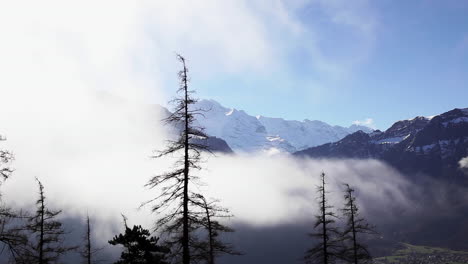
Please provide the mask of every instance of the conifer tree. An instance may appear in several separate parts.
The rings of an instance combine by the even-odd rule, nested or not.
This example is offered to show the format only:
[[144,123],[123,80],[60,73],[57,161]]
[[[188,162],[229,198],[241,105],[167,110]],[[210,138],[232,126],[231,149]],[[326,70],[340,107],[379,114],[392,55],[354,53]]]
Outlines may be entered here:
[[85,245],[84,250],[82,254],[87,264],[91,264],[92,262],[92,257],[93,253],[91,247],[92,249],[91,233],[91,229],[89,215],[87,215],[86,220],[86,226]]
[[[12,152],[4,149],[0,149],[0,177],[4,180],[8,179],[11,175],[13,171],[8,165],[14,158]],[[0,135],[0,141],[2,141],[6,140],[6,138]]]
[[215,264],[216,257],[224,254],[235,255],[240,255],[241,253],[235,250],[232,245],[223,241],[219,237],[221,233],[228,232],[234,232],[234,229],[222,224],[217,220],[220,218],[226,218],[231,216],[228,209],[221,207],[217,205],[218,200],[207,201],[205,197],[201,195],[196,195],[191,199],[195,204],[202,209],[198,218],[198,224],[204,228],[207,234],[207,240],[199,242],[196,252],[198,258],[203,260],[209,264]]
[[124,248],[120,258],[115,264],[169,264],[166,260],[166,255],[169,251],[169,249],[163,246],[158,245],[159,238],[151,237],[149,231],[143,228],[139,225],[134,225],[133,228],[129,228],[125,222],[125,230],[123,234],[116,235],[113,239],[109,241],[109,244],[114,245],[122,245]]
[[35,214],[28,219],[28,223],[25,228],[28,231],[34,236],[30,241],[29,248],[22,253],[20,263],[29,263],[48,264],[59,263],[59,260],[62,255],[72,250],[76,250],[76,247],[65,246],[64,241],[64,237],[66,233],[60,221],[56,220],[62,211],[61,210],[53,211],[47,207],[46,198],[44,191],[44,187],[40,180],[36,178],[39,188],[39,197],[36,203],[37,208]]
[[174,105],[174,111],[163,121],[181,129],[177,139],[168,141],[166,149],[158,152],[154,157],[158,158],[169,155],[173,156],[178,155],[179,159],[175,162],[173,170],[151,178],[147,185],[151,188],[159,188],[162,193],[144,204],[153,203],[152,211],[159,213],[164,210],[168,213],[162,217],[156,222],[156,226],[168,236],[167,242],[171,247],[172,254],[177,258],[181,258],[183,264],[189,264],[191,259],[190,254],[190,244],[197,239],[190,234],[196,229],[195,224],[196,216],[190,208],[191,185],[196,183],[198,179],[192,171],[201,169],[200,165],[201,151],[207,150],[207,146],[199,142],[207,138],[202,128],[196,126],[194,123],[196,116],[202,114],[200,109],[194,109],[194,104],[198,101],[192,97],[193,91],[189,90],[188,85],[189,80],[188,75],[188,71],[184,57],[177,55],[178,60],[182,63],[182,70],[178,73],[180,86],[177,92],[180,95],[171,101]]
[[83,263],[86,264],[92,264],[96,263],[101,262],[101,261],[97,259],[97,253],[103,248],[96,248],[93,242],[92,235],[92,226],[90,218],[88,214],[87,213],[86,220],[86,229],[84,237],[84,244],[83,248],[80,253],[83,259]]
[[345,228],[342,234],[342,239],[345,245],[341,254],[342,255],[342,259],[350,263],[358,264],[359,263],[367,263],[371,260],[371,256],[366,246],[360,242],[365,234],[376,234],[372,226],[367,223],[364,219],[359,216],[358,209],[356,202],[356,198],[354,194],[354,189],[351,188],[349,184],[345,184],[346,189],[344,197],[345,199],[345,205],[342,211],[347,220]]
[[321,183],[317,188],[319,195],[319,214],[315,216],[317,217],[313,228],[318,230],[310,235],[318,240],[315,246],[310,249],[306,252],[305,259],[306,263],[321,263],[325,264],[334,263],[335,260],[340,257],[341,248],[339,238],[339,231],[335,225],[336,214],[332,210],[333,207],[328,203],[327,196],[325,176],[323,171],[320,176]]
[[[27,243],[27,236],[22,232],[22,228],[16,226],[17,222],[25,217],[22,212],[16,212],[8,206],[3,203],[2,199],[2,195],[0,192],[0,245],[4,248],[8,248],[9,257],[16,262],[21,250]],[[0,149],[0,185],[8,179],[9,179],[13,172],[13,170],[10,166],[11,161],[14,159],[12,152],[4,149]],[[0,141],[6,140],[6,138],[0,135]],[[4,253],[3,249],[0,253]]]
[[[24,229],[17,224],[26,217],[21,211],[17,212],[10,208],[2,204],[0,207],[0,248],[8,248],[7,252],[8,256],[12,261],[17,262],[19,256],[20,256],[27,246],[28,240],[27,236],[24,232]],[[5,252],[2,249],[0,253],[1,254]]]

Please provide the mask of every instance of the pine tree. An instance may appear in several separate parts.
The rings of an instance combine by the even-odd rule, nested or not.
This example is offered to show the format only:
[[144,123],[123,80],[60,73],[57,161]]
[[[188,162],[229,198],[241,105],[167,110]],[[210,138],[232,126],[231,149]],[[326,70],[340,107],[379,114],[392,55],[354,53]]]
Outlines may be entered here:
[[168,264],[165,259],[168,252],[169,254],[169,249],[163,246],[158,245],[159,238],[153,237],[150,236],[150,232],[139,225],[132,226],[134,228],[129,228],[125,222],[125,230],[124,234],[116,235],[113,239],[109,241],[109,244],[114,245],[122,245],[124,248],[120,258],[115,264]]
[[[27,236],[22,232],[22,228],[16,226],[17,222],[23,219],[24,217],[23,213],[15,211],[3,203],[2,199],[2,195],[0,192],[0,244],[2,244],[2,248],[8,248],[9,257],[15,262],[23,248],[27,243]],[[0,149],[0,185],[12,176],[13,170],[10,166],[11,161],[14,159],[12,152],[4,149]],[[7,139],[0,135],[0,142]],[[2,249],[1,253],[3,253]]]
[[199,142],[208,137],[203,131],[203,129],[194,125],[195,117],[200,114],[202,114],[200,109],[193,109],[193,105],[198,101],[191,96],[195,92],[188,89],[188,70],[186,66],[186,60],[181,55],[177,55],[178,60],[182,63],[182,69],[179,73],[180,86],[177,92],[181,95],[175,98],[172,102],[175,106],[173,113],[163,121],[181,129],[179,137],[175,140],[169,140],[165,150],[157,152],[155,158],[171,155],[175,155],[179,154],[180,159],[176,162],[172,171],[159,175],[154,176],[147,184],[150,188],[161,188],[162,193],[155,198],[143,204],[153,203],[152,211],[158,213],[163,210],[169,210],[169,213],[162,217],[157,221],[156,226],[170,237],[165,241],[172,247],[172,252],[176,258],[182,256],[182,264],[190,264],[190,244],[197,239],[190,235],[197,228],[193,225],[197,216],[191,212],[190,203],[191,190],[190,185],[195,183],[199,178],[193,175],[193,170],[200,170],[201,151],[207,150],[207,146]]
[[48,264],[57,263],[62,255],[77,248],[75,247],[64,246],[64,237],[66,233],[62,227],[62,223],[57,220],[56,219],[62,211],[61,210],[53,211],[47,208],[46,199],[44,192],[44,186],[36,177],[36,180],[39,186],[39,197],[36,203],[37,208],[35,214],[28,219],[28,223],[25,228],[27,230],[32,233],[35,238],[32,242],[29,249],[22,253],[20,263],[29,263]]
[[199,207],[202,209],[198,218],[198,224],[202,226],[206,230],[207,236],[206,241],[201,241],[196,248],[197,258],[204,260],[209,264],[215,264],[215,258],[223,254],[236,255],[240,255],[241,253],[235,250],[231,244],[222,241],[219,236],[222,232],[234,232],[234,229],[224,225],[217,220],[219,218],[224,218],[231,217],[228,210],[217,205],[218,200],[215,200],[208,202],[204,196],[200,195],[195,195],[191,200]]
[[[3,244],[2,248],[7,248],[8,250],[9,258],[13,260],[16,263],[19,257],[25,249],[27,247],[28,239],[22,227],[17,227],[18,223],[26,217],[21,211],[17,212],[8,207],[4,205],[0,205],[0,244]],[[0,252],[3,253],[3,250]]]
[[317,244],[306,252],[305,259],[306,263],[321,263],[326,264],[333,263],[340,255],[341,248],[339,238],[339,230],[334,226],[337,216],[330,210],[334,207],[328,204],[326,186],[325,173],[321,172],[321,185],[317,187],[319,195],[319,213],[316,217],[314,228],[318,230],[310,235],[318,240]]
[[[0,149],[0,177],[4,180],[8,179],[11,175],[13,171],[8,165],[14,158],[12,152],[4,149]],[[0,141],[2,141],[6,140],[6,138],[0,135]]]
[[85,247],[83,252],[83,256],[87,264],[91,264],[92,262],[92,256],[93,254],[92,249],[91,230],[89,215],[87,215],[86,220],[86,228],[85,243]]
[[359,263],[367,263],[371,260],[371,256],[366,246],[360,242],[361,235],[370,234],[376,234],[372,226],[367,223],[364,219],[359,216],[358,209],[356,202],[356,198],[354,195],[354,189],[351,188],[349,184],[345,184],[346,189],[344,197],[345,199],[345,205],[342,211],[347,220],[345,228],[342,235],[342,239],[345,244],[345,246],[342,252],[342,259],[350,263],[358,264]]

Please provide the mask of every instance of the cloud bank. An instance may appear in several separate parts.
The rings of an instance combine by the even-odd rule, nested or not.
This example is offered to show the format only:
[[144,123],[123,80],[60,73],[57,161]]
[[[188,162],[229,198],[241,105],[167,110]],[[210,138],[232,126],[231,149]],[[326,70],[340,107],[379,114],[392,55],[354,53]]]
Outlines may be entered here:
[[466,157],[462,159],[459,161],[459,164],[460,168],[468,168],[468,157]]
[[[365,19],[362,15],[370,10],[366,0],[348,9],[343,1],[225,1],[222,5],[216,1],[189,2],[181,1],[99,1],[68,2],[49,0],[39,3],[32,1],[19,1],[10,3],[0,11],[0,28],[4,34],[0,45],[0,71],[4,73],[0,81],[1,94],[4,99],[0,105],[0,133],[8,137],[6,147],[14,151],[16,157],[14,178],[5,185],[5,192],[15,193],[15,202],[21,204],[31,200],[35,194],[34,184],[27,187],[34,177],[39,177],[50,190],[50,196],[64,196],[56,201],[73,203],[80,200],[82,209],[97,201],[108,204],[102,207],[115,208],[110,203],[118,198],[102,192],[104,186],[115,187],[120,195],[129,185],[125,182],[127,177],[134,180],[135,190],[144,184],[148,176],[167,164],[163,161],[151,161],[148,157],[153,149],[160,148],[166,135],[151,104],[155,102],[165,102],[169,96],[165,94],[168,79],[175,84],[176,63],[173,51],[181,52],[188,57],[196,70],[194,74],[207,77],[211,74],[224,73],[263,72],[273,65],[284,65],[293,41],[310,39],[310,55],[318,63],[335,59],[326,55],[322,40],[316,38],[320,25],[306,25],[300,14],[301,10],[317,10],[332,26],[345,26],[372,40],[375,24],[374,18]],[[238,159],[224,156],[208,167],[224,167]],[[262,164],[269,158],[260,156],[257,163]],[[88,192],[84,195],[73,192],[72,188]],[[287,156],[284,164],[297,164]],[[30,188],[29,191],[20,192],[20,188]],[[303,175],[298,168],[295,174]],[[288,169],[278,169],[286,174]]]

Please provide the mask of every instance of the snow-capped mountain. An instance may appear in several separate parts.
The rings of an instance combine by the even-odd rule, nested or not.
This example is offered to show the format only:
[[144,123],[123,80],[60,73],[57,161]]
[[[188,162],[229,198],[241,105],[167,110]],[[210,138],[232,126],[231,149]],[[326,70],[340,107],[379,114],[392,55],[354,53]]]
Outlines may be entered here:
[[383,160],[401,171],[413,174],[422,173],[440,178],[468,182],[459,167],[458,162],[468,155],[468,108],[463,109],[455,109],[431,118],[421,117],[396,122],[386,131],[375,131],[369,134],[357,132],[347,136],[339,141],[310,148],[295,153],[295,155],[319,158],[370,158]]
[[333,126],[323,122],[306,120],[302,121],[288,120],[259,116],[258,117],[252,116],[241,110],[232,109],[224,107],[214,100],[200,100],[194,107],[205,111],[203,116],[197,118],[199,125],[205,128],[207,134],[220,138],[225,140],[234,151],[248,152],[259,151],[272,151],[293,152],[330,142],[335,142],[350,134],[360,130],[367,132],[372,132],[372,129],[362,126],[353,125],[349,127]]

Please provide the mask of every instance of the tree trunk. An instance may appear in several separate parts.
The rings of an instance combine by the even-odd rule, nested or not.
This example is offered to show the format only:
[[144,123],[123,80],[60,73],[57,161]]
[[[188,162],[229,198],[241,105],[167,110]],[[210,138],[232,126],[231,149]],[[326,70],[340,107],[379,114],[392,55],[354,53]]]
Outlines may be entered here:
[[349,192],[350,199],[351,213],[352,232],[353,236],[353,244],[354,262],[356,264],[358,264],[357,247],[355,221],[354,217],[355,213],[353,201],[352,193],[350,190]]
[[187,71],[185,64],[185,60],[182,59],[183,65],[184,77],[183,75],[185,98],[185,128],[184,148],[185,152],[184,159],[184,176],[183,213],[183,236],[182,240],[183,252],[183,264],[190,264],[189,239],[189,232],[188,209],[188,194],[189,172],[189,133],[188,104],[187,105],[188,100],[187,73]]
[[328,245],[327,236],[326,217],[326,209],[325,190],[325,175],[326,174],[322,173],[322,202],[322,218],[323,224],[322,222],[323,234],[323,248],[324,260],[324,264],[328,264],[328,252],[327,243]]
[[40,186],[40,198],[41,203],[40,212],[41,216],[40,225],[40,230],[39,249],[39,264],[43,264],[44,263],[43,258],[44,258],[43,254],[44,240],[44,216],[45,212],[44,197],[42,186],[41,184]]
[[211,221],[207,203],[204,200],[207,217],[208,230],[209,238],[209,264],[214,264],[214,237],[213,239],[214,234],[213,234]]
[[87,246],[86,244],[87,250],[86,254],[87,262],[89,264],[91,264],[91,234],[90,225],[89,214],[87,217]]

